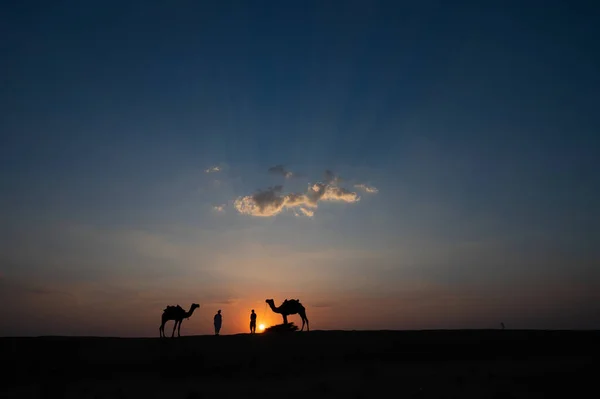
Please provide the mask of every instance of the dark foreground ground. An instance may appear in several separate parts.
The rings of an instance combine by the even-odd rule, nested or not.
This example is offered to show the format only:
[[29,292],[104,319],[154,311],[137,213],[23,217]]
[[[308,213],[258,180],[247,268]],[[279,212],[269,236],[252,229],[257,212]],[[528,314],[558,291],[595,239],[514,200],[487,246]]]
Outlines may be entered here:
[[368,398],[380,396],[398,398],[492,398],[599,397],[600,331],[467,331],[325,331],[297,332],[282,336],[248,335],[134,339],[71,337],[0,338],[0,360],[2,364],[0,398],[210,398],[244,397],[249,398],[315,398],[319,397]]

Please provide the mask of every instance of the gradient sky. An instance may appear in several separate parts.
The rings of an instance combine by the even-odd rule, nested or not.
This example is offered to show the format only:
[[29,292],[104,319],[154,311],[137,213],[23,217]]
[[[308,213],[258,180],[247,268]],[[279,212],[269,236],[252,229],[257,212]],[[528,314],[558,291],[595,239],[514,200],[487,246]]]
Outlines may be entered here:
[[157,336],[161,313],[166,304],[201,305],[182,328],[183,335],[211,333],[214,312],[223,309],[225,334],[246,332],[251,307],[258,311],[259,323],[276,324],[282,319],[265,308],[264,299],[298,298],[305,304],[312,329],[498,328],[502,321],[509,328],[600,328],[600,82],[599,7],[592,2],[509,1],[486,5],[481,2],[319,1],[147,1],[27,1],[2,3],[0,13],[0,106],[0,300],[3,304],[0,335],[72,335]]

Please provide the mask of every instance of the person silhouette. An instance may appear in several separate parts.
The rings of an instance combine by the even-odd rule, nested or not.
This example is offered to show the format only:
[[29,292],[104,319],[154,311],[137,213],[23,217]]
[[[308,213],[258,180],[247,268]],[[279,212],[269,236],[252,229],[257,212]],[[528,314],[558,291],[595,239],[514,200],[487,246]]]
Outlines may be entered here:
[[214,317],[214,323],[215,331],[215,335],[219,335],[222,323],[222,319],[221,310],[218,310],[217,314]]
[[255,309],[252,309],[250,317],[250,330],[251,334],[254,334],[256,329],[256,320],[257,316],[254,310]]

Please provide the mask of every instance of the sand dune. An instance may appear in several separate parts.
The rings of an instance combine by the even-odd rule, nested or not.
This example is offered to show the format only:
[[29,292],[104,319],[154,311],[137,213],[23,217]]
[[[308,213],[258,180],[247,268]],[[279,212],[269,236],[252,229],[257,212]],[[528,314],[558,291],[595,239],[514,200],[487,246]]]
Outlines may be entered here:
[[598,391],[594,379],[600,351],[594,348],[600,337],[600,331],[586,331],[436,330],[432,331],[326,331],[296,332],[284,335],[266,335],[196,336],[176,338],[115,338],[69,337],[0,338],[0,347],[3,363],[7,367],[0,390],[0,397],[30,398],[45,397],[85,398],[198,398],[216,394],[222,397],[246,396],[259,398],[274,397],[338,397],[365,398],[394,393],[394,397],[447,398],[493,398],[546,397],[551,394],[572,397],[588,390]]

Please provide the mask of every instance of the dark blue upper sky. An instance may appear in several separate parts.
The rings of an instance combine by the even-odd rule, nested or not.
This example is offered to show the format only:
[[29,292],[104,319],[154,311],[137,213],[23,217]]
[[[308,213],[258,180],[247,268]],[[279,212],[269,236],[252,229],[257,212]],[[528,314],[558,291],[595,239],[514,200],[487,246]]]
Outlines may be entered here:
[[[214,228],[236,228],[239,218],[224,223],[202,214],[207,206],[229,201],[276,184],[265,172],[272,165],[283,164],[314,182],[328,168],[345,177],[377,186],[381,192],[354,216],[318,228],[333,241],[339,231],[354,231],[341,240],[367,240],[374,248],[421,229],[431,236],[482,235],[514,237],[513,250],[522,251],[532,243],[518,243],[519,233],[534,231],[547,237],[537,243],[539,252],[558,251],[570,262],[582,258],[587,266],[600,260],[597,250],[600,190],[600,72],[600,7],[593,2],[541,1],[472,2],[330,1],[194,1],[145,1],[16,1],[1,4],[0,123],[0,237],[14,237],[18,226],[55,222],[145,228],[153,224],[200,224]],[[220,193],[202,186],[206,167],[225,164]],[[400,226],[410,226],[412,230],[399,232]]]
[[220,162],[256,164],[265,168],[275,163],[308,164],[333,168],[338,164],[404,169],[421,142],[427,142],[439,151],[432,167],[455,168],[471,199],[483,194],[501,178],[537,191],[554,190],[558,197],[569,191],[583,195],[598,180],[598,114],[594,112],[599,96],[597,7],[563,2],[506,2],[500,6],[483,6],[475,2],[424,2],[418,5],[395,2],[266,2],[260,6],[249,2],[187,2],[169,7],[159,1],[95,3],[67,2],[20,2],[3,8],[2,125],[2,181],[17,203],[27,203],[36,192],[73,181],[93,181],[96,187],[114,186],[115,175],[123,179],[159,181],[193,167]]

